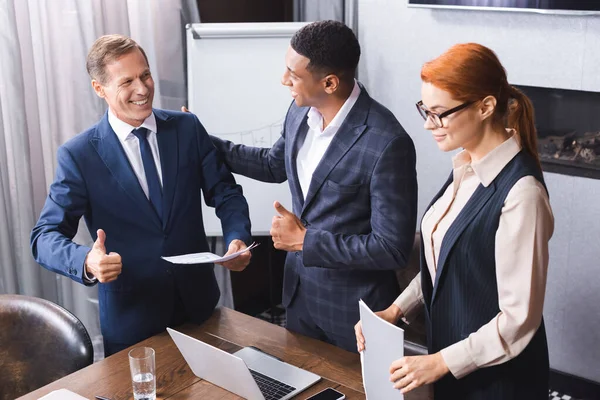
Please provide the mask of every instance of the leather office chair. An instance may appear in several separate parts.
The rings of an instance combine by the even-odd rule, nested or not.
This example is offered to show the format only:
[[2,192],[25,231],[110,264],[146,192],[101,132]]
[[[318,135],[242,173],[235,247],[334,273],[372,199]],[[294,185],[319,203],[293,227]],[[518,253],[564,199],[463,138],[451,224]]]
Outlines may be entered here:
[[93,360],[93,347],[89,336],[83,324],[72,314],[63,308],[49,301],[33,297],[17,295],[0,295],[0,400],[14,399],[91,364]]
[[[400,325],[405,331],[405,343],[404,348],[406,356],[415,355],[424,355],[428,354],[424,314],[422,313],[409,325],[402,323]],[[416,232],[415,238],[407,267],[397,271],[397,278],[400,286],[402,292],[420,271],[420,251],[421,237],[420,232]]]

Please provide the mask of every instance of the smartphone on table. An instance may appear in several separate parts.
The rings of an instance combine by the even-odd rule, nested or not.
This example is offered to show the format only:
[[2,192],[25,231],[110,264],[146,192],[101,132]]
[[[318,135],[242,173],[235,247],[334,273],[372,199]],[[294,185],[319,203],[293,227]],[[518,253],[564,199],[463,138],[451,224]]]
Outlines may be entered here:
[[320,392],[319,392],[308,398],[305,400],[341,400],[345,399],[345,395],[342,393],[332,388],[328,388],[324,390]]

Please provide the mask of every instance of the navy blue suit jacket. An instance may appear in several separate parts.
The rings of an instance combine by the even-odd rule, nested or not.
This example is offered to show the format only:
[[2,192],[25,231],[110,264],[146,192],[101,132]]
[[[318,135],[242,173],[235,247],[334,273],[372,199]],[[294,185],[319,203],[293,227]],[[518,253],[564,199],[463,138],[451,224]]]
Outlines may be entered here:
[[266,182],[289,182],[293,203],[293,211],[307,228],[302,252],[288,253],[284,273],[283,301],[285,306],[291,304],[298,289],[306,294],[308,312],[315,323],[326,332],[349,338],[354,338],[353,326],[359,319],[358,300],[362,298],[369,306],[377,310],[387,308],[400,293],[394,270],[406,266],[415,236],[417,204],[417,187],[415,165],[415,149],[411,139],[391,112],[369,96],[362,85],[360,96],[335,136],[315,171],[307,195],[303,195],[297,176],[296,158],[308,131],[307,119],[308,107],[299,107],[293,102],[288,111],[281,137],[271,148],[257,148],[238,145],[213,137],[213,141],[233,172]]
[[154,109],[163,181],[163,199],[162,222],[145,195],[118,139],[108,122],[107,113],[98,123],[61,146],[58,151],[56,176],[38,222],[30,235],[34,259],[44,267],[82,283],[85,258],[90,249],[72,242],[82,215],[94,240],[98,228],[106,231],[106,252],[118,252],[122,258],[122,273],[115,281],[99,285],[100,327],[106,342],[130,345],[165,329],[173,315],[176,296],[180,297],[189,320],[200,323],[211,314],[219,298],[219,292],[211,264],[183,266],[167,263],[161,257],[209,250],[203,226],[201,207],[201,192],[208,205],[215,207],[222,224],[226,243],[234,239],[250,242],[250,226],[247,203],[233,177],[219,159],[207,133],[194,114]]

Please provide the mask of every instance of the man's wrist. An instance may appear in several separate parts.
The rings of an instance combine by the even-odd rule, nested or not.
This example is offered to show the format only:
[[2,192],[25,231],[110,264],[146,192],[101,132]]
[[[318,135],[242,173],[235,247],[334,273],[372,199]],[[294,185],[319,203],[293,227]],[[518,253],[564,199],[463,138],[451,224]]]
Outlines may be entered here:
[[94,273],[88,272],[86,266],[84,266],[83,273],[84,280],[85,279],[89,281],[93,281],[97,278],[92,274]]
[[93,282],[97,279],[95,276],[88,267],[88,265],[87,261],[90,253],[88,253],[84,261],[83,268],[83,278],[89,282]]
[[307,230],[305,227],[301,232],[299,236],[299,243],[294,246],[294,251],[303,251],[303,246],[305,239]]
[[437,365],[439,369],[440,373],[443,376],[449,373],[451,371],[450,370],[441,352],[435,353],[435,355],[437,359]]
[[251,243],[252,245],[252,237],[238,232],[231,232],[223,237],[226,246],[228,246],[237,241],[239,241],[243,248],[245,246],[248,247]]
[[236,239],[238,238],[234,239],[230,242],[230,245],[233,244],[237,246],[240,250],[244,248],[248,247],[247,243],[241,239]]

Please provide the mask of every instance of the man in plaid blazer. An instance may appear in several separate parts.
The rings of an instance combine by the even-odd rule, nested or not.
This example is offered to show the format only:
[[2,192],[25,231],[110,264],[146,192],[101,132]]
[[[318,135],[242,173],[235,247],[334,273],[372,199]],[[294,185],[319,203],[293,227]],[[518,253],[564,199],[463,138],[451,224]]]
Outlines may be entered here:
[[275,208],[279,215],[274,217],[271,232],[275,247],[288,251],[285,265],[283,303],[287,310],[287,329],[328,342],[351,351],[357,351],[353,326],[359,319],[358,300],[363,299],[373,310],[385,309],[400,293],[394,270],[405,267],[414,240],[417,206],[417,187],[415,167],[415,149],[411,139],[391,112],[371,98],[363,86],[354,80],[361,49],[353,32],[341,22],[322,21],[307,25],[295,34],[286,54],[286,69],[281,82],[289,88],[294,99],[287,113],[281,138],[270,149],[238,145],[215,137],[211,138],[231,171],[263,182],[289,182],[293,203],[292,213],[276,201]]

